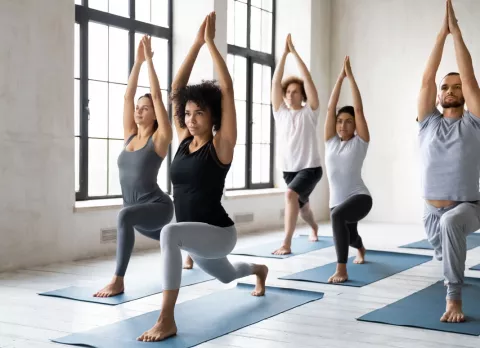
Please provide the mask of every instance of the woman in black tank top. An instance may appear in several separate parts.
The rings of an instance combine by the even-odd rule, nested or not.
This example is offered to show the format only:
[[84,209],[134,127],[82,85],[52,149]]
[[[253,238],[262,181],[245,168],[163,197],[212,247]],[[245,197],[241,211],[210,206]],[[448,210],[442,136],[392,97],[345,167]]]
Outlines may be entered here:
[[[232,161],[237,136],[236,115],[232,80],[225,62],[214,44],[215,26],[215,12],[205,17],[196,38],[172,85],[172,99],[175,112],[175,124],[180,144],[171,166],[175,214],[177,222],[165,226],[161,233],[160,242],[162,251],[163,299],[162,310],[159,318],[153,327],[137,339],[141,341],[159,341],[177,334],[177,329],[174,318],[174,310],[181,282],[182,268],[181,250],[188,252],[199,267],[222,282],[228,283],[236,279],[255,274],[257,278],[257,285],[251,295],[258,296],[264,295],[268,267],[261,265],[242,263],[231,264],[226,256],[234,249],[237,238],[235,226],[223,207],[221,201],[226,177]],[[214,81],[204,82],[198,85],[187,85],[190,74],[199,51],[206,42],[219,77],[219,87]]]

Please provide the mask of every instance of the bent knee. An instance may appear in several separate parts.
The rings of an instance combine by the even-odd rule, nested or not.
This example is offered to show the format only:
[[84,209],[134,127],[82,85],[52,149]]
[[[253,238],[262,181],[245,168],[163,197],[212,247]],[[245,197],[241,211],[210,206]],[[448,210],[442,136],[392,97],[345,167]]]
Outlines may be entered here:
[[290,189],[287,189],[285,196],[286,200],[291,201],[297,201],[299,197],[298,193]]
[[131,221],[134,214],[132,210],[128,207],[124,207],[126,208],[122,208],[118,214],[117,218],[117,222],[119,225],[123,225],[130,222]]
[[231,283],[231,282],[236,278],[230,275],[219,275],[221,276],[217,276],[217,280],[225,284]]
[[461,227],[465,225],[465,220],[464,216],[457,214],[449,214],[449,211],[441,216],[439,223],[442,230],[451,231],[458,228],[463,228]]
[[170,224],[163,227],[160,234],[160,243],[161,247],[166,247],[171,246],[177,244],[178,246],[179,242],[178,233],[176,233],[177,227],[175,224]]

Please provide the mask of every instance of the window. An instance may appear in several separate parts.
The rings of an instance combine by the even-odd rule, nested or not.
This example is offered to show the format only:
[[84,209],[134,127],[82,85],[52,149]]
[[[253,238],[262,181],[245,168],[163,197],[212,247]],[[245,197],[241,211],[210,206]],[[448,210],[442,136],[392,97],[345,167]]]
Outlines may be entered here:
[[[74,67],[75,127],[75,187],[77,200],[121,197],[117,159],[123,148],[123,98],[126,88],[129,74],[135,58],[137,45],[143,34],[152,35],[152,48],[155,53],[153,58],[165,102],[171,82],[171,12],[171,4],[169,0],[75,0],[75,62]],[[160,187],[167,192],[171,191],[168,170],[171,152],[159,172],[158,180]],[[149,91],[148,72],[145,64],[139,77],[136,99]]]
[[230,190],[237,189],[252,189],[273,187],[273,158],[274,154],[273,141],[273,126],[270,96],[271,81],[274,68],[274,28],[275,0],[228,0],[228,29],[227,33],[228,49],[227,64],[234,83],[238,133],[233,163],[227,177],[226,188]]

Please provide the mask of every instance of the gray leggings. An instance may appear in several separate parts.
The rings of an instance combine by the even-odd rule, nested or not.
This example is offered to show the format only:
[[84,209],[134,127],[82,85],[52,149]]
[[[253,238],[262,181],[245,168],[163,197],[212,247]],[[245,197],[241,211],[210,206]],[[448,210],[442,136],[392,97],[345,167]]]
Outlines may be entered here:
[[228,283],[236,279],[244,277],[253,274],[253,269],[252,264],[242,262],[231,264],[226,256],[233,250],[236,244],[237,238],[236,230],[235,226],[225,227],[218,227],[204,223],[194,222],[182,222],[180,223],[173,223],[164,227],[161,234],[160,241],[163,265],[163,284],[164,290],[176,290],[180,288],[182,272],[182,259],[181,250],[188,252],[191,257],[200,268],[223,283]]
[[117,251],[116,255],[117,263],[115,274],[118,276],[124,276],[131,256],[135,241],[135,235],[134,228],[143,235],[151,239],[160,240],[160,235],[163,227],[172,220],[174,211],[173,204],[170,198],[167,196],[160,201],[149,203],[143,203],[124,207],[119,213],[117,227]]
[[436,259],[443,261],[443,270],[445,281],[447,288],[447,299],[454,300],[461,300],[461,290],[464,279],[465,262],[467,252],[466,237],[480,228],[480,207],[479,203],[475,203],[463,202],[444,208],[437,208],[425,202],[425,211],[423,220],[428,240],[434,248]]

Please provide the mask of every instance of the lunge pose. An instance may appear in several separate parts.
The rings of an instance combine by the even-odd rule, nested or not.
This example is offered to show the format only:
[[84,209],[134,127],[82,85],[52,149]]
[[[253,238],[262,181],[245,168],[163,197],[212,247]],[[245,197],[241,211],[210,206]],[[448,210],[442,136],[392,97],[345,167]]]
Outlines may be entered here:
[[[444,22],[424,72],[419,96],[417,121],[419,126],[419,140],[421,153],[423,197],[426,201],[423,221],[427,237],[435,251],[435,257],[443,262],[443,271],[446,290],[446,310],[440,320],[446,322],[461,322],[465,320],[462,308],[462,285],[464,281],[464,274],[467,249],[466,236],[480,228],[479,180],[480,164],[480,89],[474,74],[471,56],[464,42],[455,15],[451,0],[447,0]],[[446,39],[450,33],[453,38],[459,73],[449,73],[441,80],[438,95],[435,79],[441,60]],[[443,109],[443,113],[436,108],[436,98]],[[467,104],[468,111],[464,109]]]
[[[265,285],[268,269],[265,265],[242,263],[231,264],[226,256],[235,248],[237,237],[236,228],[221,204],[221,199],[226,176],[232,161],[237,136],[236,115],[232,80],[225,63],[214,42],[215,28],[215,14],[212,13],[206,17],[188,54],[174,80],[172,87],[173,94],[172,99],[175,112],[175,124],[180,144],[171,166],[175,212],[177,223],[170,224],[162,230],[161,239],[163,270],[163,302],[160,316],[154,326],[140,337],[140,341],[159,341],[176,334],[177,330],[174,318],[174,309],[181,283],[182,265],[181,249],[186,251],[201,269],[225,283],[253,274],[257,276],[257,283],[252,295],[261,297],[265,292]],[[210,52],[218,75],[219,85],[212,81],[208,81],[195,85],[187,85],[196,57],[205,42]]]
[[[134,246],[135,236],[134,228],[142,234],[152,239],[159,240],[162,227],[169,223],[173,216],[173,204],[169,196],[160,189],[157,183],[158,173],[163,160],[167,154],[168,148],[172,138],[172,129],[162,97],[158,79],[152,62],[151,38],[145,35],[139,44],[136,59],[130,75],[124,101],[124,113],[123,117],[125,146],[118,158],[118,163],[124,207],[118,215],[117,231],[117,264],[115,274],[110,284],[95,294],[94,297],[107,297],[116,295],[124,292],[124,278],[131,254]],[[134,101],[140,69],[144,62],[147,62],[151,92],[139,98],[136,107]]]
[[[326,168],[330,189],[330,198],[331,220],[337,257],[337,268],[335,274],[330,277],[328,281],[332,283],[344,282],[348,279],[347,266],[348,255],[350,245],[359,251],[354,263],[364,263],[366,251],[357,228],[358,222],[368,214],[372,207],[372,199],[369,191],[363,181],[361,172],[364,160],[366,156],[370,138],[368,127],[364,114],[361,95],[353,75],[349,57],[346,57],[329,102],[325,127],[326,157]],[[342,84],[345,78],[349,79],[353,100],[353,106],[345,106],[336,111]]]
[[[282,255],[291,253],[291,244],[299,213],[305,222],[309,224],[312,229],[309,239],[313,242],[318,240],[317,234],[318,228],[308,198],[322,177],[321,160],[318,147],[317,132],[319,101],[317,91],[310,73],[292,43],[291,35],[289,34],[286,39],[285,50],[275,70],[272,82],[272,99],[273,113],[277,129],[284,143],[283,154],[283,176],[288,188],[285,198],[285,207],[284,222],[285,236],[282,245],[272,253]],[[282,82],[286,59],[289,53],[293,54],[303,78],[289,77]]]

